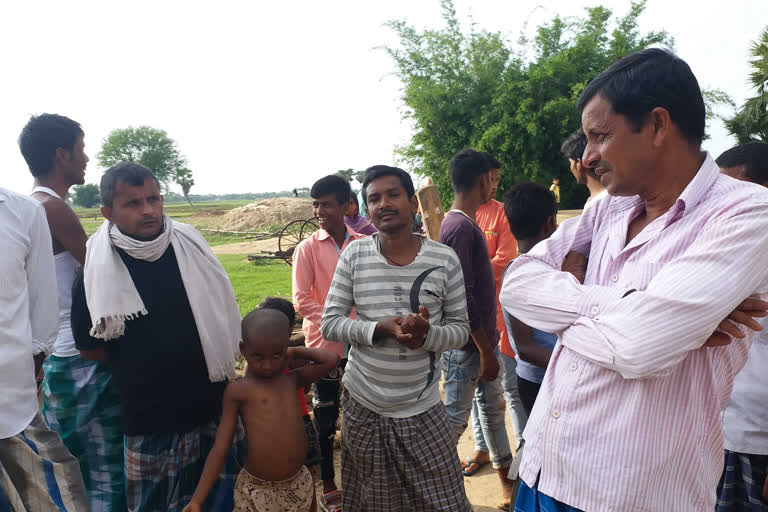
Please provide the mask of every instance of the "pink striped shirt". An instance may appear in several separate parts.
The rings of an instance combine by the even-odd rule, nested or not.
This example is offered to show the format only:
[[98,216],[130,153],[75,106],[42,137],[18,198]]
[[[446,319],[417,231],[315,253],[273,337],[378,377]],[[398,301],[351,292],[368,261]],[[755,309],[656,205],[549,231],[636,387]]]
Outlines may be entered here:
[[[529,486],[539,478],[539,491],[580,510],[697,512],[714,509],[716,485],[723,470],[723,446],[720,416],[730,396],[734,375],[743,367],[755,332],[722,348],[701,347],[717,326],[741,302],[750,295],[768,296],[768,189],[722,176],[710,155],[670,210],[625,244],[629,223],[645,209],[640,197],[605,197],[577,218],[564,222],[554,235],[515,261],[501,287],[500,302],[511,314],[532,327],[559,334],[559,343],[553,354],[540,392],[524,433],[526,441],[520,475]],[[571,249],[590,257],[584,285],[560,269],[564,257]],[[622,298],[631,289],[639,290]]]

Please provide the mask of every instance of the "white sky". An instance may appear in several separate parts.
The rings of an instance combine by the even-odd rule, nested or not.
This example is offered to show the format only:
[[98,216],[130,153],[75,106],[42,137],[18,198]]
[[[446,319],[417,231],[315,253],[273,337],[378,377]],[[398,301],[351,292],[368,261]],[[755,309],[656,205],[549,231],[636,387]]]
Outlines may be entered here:
[[[277,2],[220,0],[216,2],[155,0],[46,2],[30,0],[4,3],[0,11],[0,60],[3,78],[0,95],[0,185],[22,193],[30,191],[32,179],[17,148],[17,136],[31,113],[56,112],[81,122],[86,134],[86,150],[91,158],[86,180],[97,184],[101,174],[95,156],[105,135],[113,129],[146,124],[167,131],[188,159],[196,181],[192,193],[267,192],[311,185],[318,178],[342,168],[362,169],[374,164],[395,162],[394,147],[410,140],[410,126],[401,120],[400,86],[388,55],[374,47],[397,42],[394,34],[382,25],[389,19],[405,19],[420,28],[440,25],[439,0],[346,0]],[[641,20],[642,31],[666,29],[675,39],[677,53],[690,64],[702,87],[719,87],[740,104],[753,93],[747,84],[749,47],[768,20],[767,0],[650,0]],[[456,0],[457,13],[466,25],[470,15],[479,28],[502,31],[515,42],[525,21],[529,19],[529,31],[555,14],[580,15],[584,6],[602,4],[623,16],[630,1],[606,0]],[[717,121],[710,129],[713,138],[704,145],[715,156],[735,143]]]

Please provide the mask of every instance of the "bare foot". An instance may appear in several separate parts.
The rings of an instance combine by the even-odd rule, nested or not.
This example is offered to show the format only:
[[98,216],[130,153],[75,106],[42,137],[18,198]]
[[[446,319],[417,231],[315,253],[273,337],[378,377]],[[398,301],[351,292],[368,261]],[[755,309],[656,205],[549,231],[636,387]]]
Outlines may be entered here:
[[471,463],[467,460],[461,461],[461,466],[464,473],[474,474],[476,472],[483,466],[491,462],[490,456],[488,452],[478,451],[476,450],[470,458]]
[[512,495],[515,488],[516,481],[508,478],[509,467],[496,470],[501,482],[502,490],[502,502],[498,507],[507,510],[508,509],[513,497]]

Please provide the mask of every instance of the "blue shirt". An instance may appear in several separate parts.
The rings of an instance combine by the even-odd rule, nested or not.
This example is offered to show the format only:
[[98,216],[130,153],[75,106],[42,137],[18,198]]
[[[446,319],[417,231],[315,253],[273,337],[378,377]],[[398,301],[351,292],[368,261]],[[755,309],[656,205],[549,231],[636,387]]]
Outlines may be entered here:
[[[534,383],[542,384],[546,369],[525,361],[521,359],[513,337],[510,322],[510,316],[506,310],[503,310],[503,315],[509,337],[509,341],[515,353],[515,358],[517,362],[516,372],[519,377]],[[557,335],[532,328],[532,335],[534,342],[538,345],[551,351],[553,350],[557,342]],[[509,264],[504,272],[509,268]]]

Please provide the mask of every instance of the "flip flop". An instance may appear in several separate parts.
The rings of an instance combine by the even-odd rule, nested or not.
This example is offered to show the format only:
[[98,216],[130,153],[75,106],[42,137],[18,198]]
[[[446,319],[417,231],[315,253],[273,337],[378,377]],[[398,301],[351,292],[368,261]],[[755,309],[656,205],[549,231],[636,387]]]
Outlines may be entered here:
[[321,509],[326,512],[342,512],[341,495],[341,490],[337,490],[326,494],[322,494],[319,504]]
[[481,468],[490,463],[488,462],[478,461],[468,457],[466,460],[467,464],[467,469],[474,464],[476,465],[476,469],[468,471],[466,468],[461,470],[464,476],[471,476],[477,473]]

